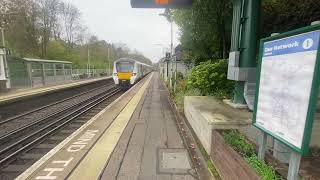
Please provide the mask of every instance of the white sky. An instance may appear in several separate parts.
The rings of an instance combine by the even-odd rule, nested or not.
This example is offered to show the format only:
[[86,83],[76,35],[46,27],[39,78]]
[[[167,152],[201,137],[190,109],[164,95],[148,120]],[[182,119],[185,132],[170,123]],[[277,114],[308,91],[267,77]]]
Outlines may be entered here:
[[[164,17],[159,15],[159,13],[163,13],[164,9],[133,9],[130,4],[130,0],[64,0],[65,2],[69,2],[76,6],[81,11],[84,22],[88,27],[90,32],[91,33],[110,43],[126,43],[131,50],[136,49],[154,62],[157,62],[164,54],[164,47],[170,48],[170,25]],[[177,45],[178,41],[178,30],[177,26],[174,26],[174,45]],[[162,46],[155,44],[163,44]]]

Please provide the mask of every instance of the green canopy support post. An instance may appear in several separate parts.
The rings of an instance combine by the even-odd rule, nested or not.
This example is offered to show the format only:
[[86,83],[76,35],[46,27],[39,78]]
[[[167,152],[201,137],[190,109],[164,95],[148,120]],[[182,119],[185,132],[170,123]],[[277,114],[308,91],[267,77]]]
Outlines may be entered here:
[[236,82],[234,90],[234,94],[233,103],[238,104],[246,104],[244,96],[244,90],[245,82],[252,78],[252,76],[255,76],[256,58],[257,54],[258,30],[260,14],[261,0],[233,0],[233,20],[232,29],[231,46],[231,50],[229,60],[228,79],[237,81]]

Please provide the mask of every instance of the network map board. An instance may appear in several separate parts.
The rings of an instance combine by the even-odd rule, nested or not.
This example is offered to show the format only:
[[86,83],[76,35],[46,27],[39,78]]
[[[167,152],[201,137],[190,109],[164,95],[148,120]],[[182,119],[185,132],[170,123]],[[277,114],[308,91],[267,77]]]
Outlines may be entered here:
[[305,154],[308,152],[313,121],[314,114],[318,97],[319,80],[318,76],[319,68],[319,52],[320,28],[311,27],[298,30],[274,37],[263,39],[260,44],[260,57],[258,87],[255,106],[254,117],[254,126],[258,128],[279,140],[301,154]]

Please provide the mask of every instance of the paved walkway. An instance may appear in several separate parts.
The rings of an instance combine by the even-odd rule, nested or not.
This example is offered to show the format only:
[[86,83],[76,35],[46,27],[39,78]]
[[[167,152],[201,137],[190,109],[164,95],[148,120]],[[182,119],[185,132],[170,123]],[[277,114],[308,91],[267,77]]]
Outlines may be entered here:
[[145,93],[145,95],[136,109],[129,123],[121,137],[100,179],[112,180],[110,179],[127,180],[157,180],[193,180],[195,175],[194,170],[191,168],[190,159],[179,134],[176,126],[173,112],[169,103],[167,92],[157,73],[155,73],[149,87]]

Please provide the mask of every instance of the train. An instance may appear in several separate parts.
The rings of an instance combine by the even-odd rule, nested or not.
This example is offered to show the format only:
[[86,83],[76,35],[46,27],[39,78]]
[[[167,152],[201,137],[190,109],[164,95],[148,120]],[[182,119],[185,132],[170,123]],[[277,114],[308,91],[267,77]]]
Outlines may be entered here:
[[153,70],[153,66],[143,63],[142,63],[137,60],[130,58],[120,58],[114,62],[113,71],[113,77],[114,83],[124,89],[125,89],[129,88],[135,84],[141,79],[148,74]]

